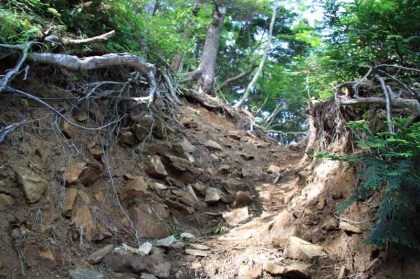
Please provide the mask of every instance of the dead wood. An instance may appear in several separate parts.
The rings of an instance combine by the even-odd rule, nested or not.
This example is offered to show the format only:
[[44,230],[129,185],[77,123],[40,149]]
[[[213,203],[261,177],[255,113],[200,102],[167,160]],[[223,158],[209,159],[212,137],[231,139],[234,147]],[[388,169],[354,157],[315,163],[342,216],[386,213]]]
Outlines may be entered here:
[[59,37],[55,35],[52,35],[45,37],[45,41],[60,43],[64,45],[75,45],[88,44],[104,42],[109,41],[107,40],[111,38],[116,35],[114,30],[107,33],[97,36],[89,38],[83,39],[62,38]]
[[145,76],[150,86],[149,103],[153,103],[157,89],[157,84],[155,78],[155,67],[151,64],[144,61],[140,57],[129,54],[107,54],[100,56],[96,56],[81,58],[72,55],[48,53],[32,53],[28,58],[35,62],[57,66],[68,70],[77,71],[91,70],[95,69],[106,68],[114,66],[125,66],[132,67],[140,73]]

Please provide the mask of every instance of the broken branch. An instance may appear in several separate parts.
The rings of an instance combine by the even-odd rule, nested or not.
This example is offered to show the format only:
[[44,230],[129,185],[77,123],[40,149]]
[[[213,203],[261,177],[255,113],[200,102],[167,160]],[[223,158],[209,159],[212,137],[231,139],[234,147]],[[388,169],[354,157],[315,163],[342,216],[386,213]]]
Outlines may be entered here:
[[59,42],[63,44],[63,45],[67,45],[71,44],[73,45],[88,44],[102,42],[106,42],[107,40],[115,35],[115,30],[114,30],[107,33],[97,36],[89,38],[83,39],[60,38],[56,35],[52,35],[45,37],[45,40],[51,42]]

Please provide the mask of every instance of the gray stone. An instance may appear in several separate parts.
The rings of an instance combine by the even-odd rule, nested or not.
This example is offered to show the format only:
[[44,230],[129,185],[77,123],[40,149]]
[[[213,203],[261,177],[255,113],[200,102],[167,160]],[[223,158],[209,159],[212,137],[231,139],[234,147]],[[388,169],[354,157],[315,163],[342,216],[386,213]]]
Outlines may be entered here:
[[104,277],[104,275],[102,273],[87,269],[79,268],[74,268],[76,269],[69,270],[69,275],[71,279],[103,279]]
[[172,235],[166,238],[162,239],[161,239],[156,242],[156,246],[164,247],[168,247],[172,244],[177,241],[175,237]]
[[153,246],[150,242],[146,242],[142,244],[138,249],[139,252],[143,255],[148,255],[152,249],[153,247]]
[[109,254],[114,248],[115,247],[111,244],[110,244],[96,251],[89,256],[87,260],[90,264],[97,264],[101,262],[107,254]]
[[121,142],[129,146],[132,146],[138,143],[138,141],[135,135],[130,131],[123,131],[125,132],[121,132],[120,136]]
[[222,151],[223,149],[221,145],[216,142],[212,140],[208,140],[208,141],[204,143],[204,147],[205,145],[209,150],[214,151]]
[[133,128],[133,131],[136,137],[139,142],[143,142],[150,133],[150,132],[153,127],[154,122],[155,122],[152,116],[142,116],[144,117],[139,118]]
[[221,190],[218,190],[220,189],[210,187],[206,189],[206,193],[204,201],[209,204],[214,203],[220,200],[221,198]]

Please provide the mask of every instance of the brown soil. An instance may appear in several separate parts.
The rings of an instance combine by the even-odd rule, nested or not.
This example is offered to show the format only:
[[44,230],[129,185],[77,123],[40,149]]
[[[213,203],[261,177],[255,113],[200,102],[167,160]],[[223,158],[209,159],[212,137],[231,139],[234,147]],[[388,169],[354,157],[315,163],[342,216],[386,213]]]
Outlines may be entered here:
[[[197,238],[193,242],[210,247],[205,257],[185,254],[190,241],[168,248],[153,248],[152,255],[141,259],[152,264],[147,273],[163,274],[156,265],[160,262],[170,262],[169,276],[163,275],[159,277],[174,278],[335,278],[344,270],[343,278],[366,278],[380,274],[378,278],[416,278],[416,261],[404,265],[393,261],[395,267],[378,269],[385,258],[383,249],[363,245],[363,241],[372,222],[362,222],[373,218],[377,196],[351,207],[343,217],[356,221],[361,233],[350,232],[338,227],[339,219],[334,216],[335,209],[353,190],[357,181],[353,169],[337,163],[303,160],[304,146],[289,148],[280,146],[274,142],[263,140],[240,128],[224,116],[185,101],[176,111],[160,110],[152,112],[144,107],[134,108],[137,113],[109,134],[67,127],[41,105],[16,96],[2,96],[0,104],[0,120],[4,125],[27,120],[0,143],[0,211],[0,278],[88,278],[84,277],[71,277],[70,270],[81,268],[99,272],[107,278],[147,278],[144,271],[137,271],[132,266],[118,270],[110,264],[114,259],[107,259],[97,264],[90,264],[87,260],[92,253],[109,244],[120,246],[124,243],[131,247],[172,234],[178,237],[183,232],[189,232]],[[110,114],[108,101],[100,100],[80,110],[88,115],[87,120],[77,122],[77,111],[65,97],[74,98],[73,93],[55,88],[36,86],[31,82],[20,86],[25,90],[47,98],[52,105],[67,109],[63,112],[80,125],[98,125],[98,120]],[[141,115],[153,115],[155,120],[163,125],[163,136],[154,130],[145,141],[130,146],[122,143],[122,132],[131,131]],[[296,236],[314,244],[321,245],[328,256],[309,259],[295,259],[284,256],[285,244],[290,236]],[[20,167],[47,182],[48,186],[37,201],[30,200],[17,171]],[[223,198],[209,205],[204,202],[205,194],[194,187],[198,202],[186,194],[188,185],[198,185],[219,189]],[[159,155],[169,175],[154,179],[146,173],[151,155]],[[266,263],[287,267],[297,263],[309,264],[305,272],[291,272],[277,275],[267,272]],[[87,169],[72,183],[65,183],[66,174],[76,163],[83,163]],[[148,189],[127,191],[130,182],[141,177]],[[180,146],[186,140],[194,147],[188,156]],[[75,203],[68,208],[66,202],[71,191],[76,193]],[[226,214],[234,212],[246,213],[245,207],[249,216],[228,218]],[[211,139],[222,147],[221,151],[204,145]],[[241,204],[234,206],[239,191],[245,193]],[[183,159],[176,165],[171,156]],[[166,189],[154,187],[155,183],[163,184]],[[141,228],[136,240],[134,228]],[[279,167],[272,172],[268,171],[271,165]]]

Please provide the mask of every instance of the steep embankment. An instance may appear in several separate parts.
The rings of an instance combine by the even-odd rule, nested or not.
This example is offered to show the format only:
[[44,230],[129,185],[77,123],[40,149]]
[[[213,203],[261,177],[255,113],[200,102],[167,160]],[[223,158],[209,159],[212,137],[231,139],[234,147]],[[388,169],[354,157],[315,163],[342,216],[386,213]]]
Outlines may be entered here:
[[[135,106],[124,125],[116,127],[109,133],[79,129],[57,119],[37,104],[13,95],[1,103],[1,118],[6,123],[12,123],[27,116],[29,122],[16,128],[0,145],[0,209],[3,217],[0,221],[0,278],[156,278],[263,278],[337,278],[349,271],[353,274],[369,274],[381,251],[365,247],[361,241],[370,223],[341,220],[333,215],[336,205],[349,195],[355,184],[353,170],[336,163],[302,161],[304,146],[282,147],[273,142],[262,140],[243,130],[224,116],[185,101],[176,111]],[[67,115],[81,126],[114,112],[106,100],[98,100],[92,107],[68,108]],[[372,209],[366,206],[350,208],[350,217],[356,220],[372,220]],[[62,100],[73,95],[69,92],[39,89],[39,96],[51,98],[59,97],[62,101],[50,101],[63,106]]]

